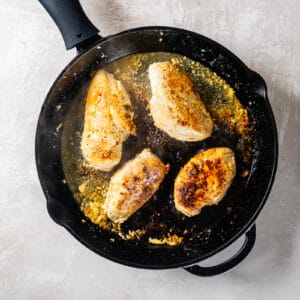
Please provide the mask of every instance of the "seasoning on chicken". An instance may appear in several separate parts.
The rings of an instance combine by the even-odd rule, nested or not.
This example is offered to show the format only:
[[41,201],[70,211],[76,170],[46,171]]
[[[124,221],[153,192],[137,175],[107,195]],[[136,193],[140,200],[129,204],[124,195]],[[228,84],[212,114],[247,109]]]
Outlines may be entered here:
[[108,218],[117,223],[122,223],[127,220],[130,216],[143,206],[154,194],[158,189],[164,177],[168,171],[168,165],[165,165],[157,156],[152,153],[150,149],[145,149],[133,159],[129,161],[123,166],[112,176],[105,201],[103,206],[104,210],[107,214]]
[[170,62],[160,62],[149,65],[149,76],[152,93],[149,105],[151,114],[155,125],[170,136],[175,139],[183,141],[200,141],[206,139],[211,135],[213,128],[213,122],[204,104],[201,100],[199,94],[193,88],[193,83],[188,74],[177,65]]
[[87,95],[83,134],[81,142],[81,149],[85,159],[91,167],[104,171],[109,171],[120,162],[122,154],[122,144],[129,136],[136,134],[136,129],[133,120],[133,110],[129,96],[121,82],[115,79],[113,75],[103,70],[99,70],[92,80]]
[[177,210],[189,217],[199,214],[203,206],[219,204],[217,203],[222,200],[231,184],[236,172],[236,166],[234,153],[231,149],[224,147],[216,147],[197,154],[188,161],[179,172],[175,180],[174,195],[175,206]]

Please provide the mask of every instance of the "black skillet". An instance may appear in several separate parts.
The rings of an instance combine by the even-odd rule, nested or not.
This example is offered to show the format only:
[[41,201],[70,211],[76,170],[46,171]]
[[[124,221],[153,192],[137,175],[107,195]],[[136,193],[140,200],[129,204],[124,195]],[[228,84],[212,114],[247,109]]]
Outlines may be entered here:
[[[161,269],[181,267],[196,275],[207,276],[218,274],[233,268],[248,255],[255,243],[256,230],[254,222],[266,201],[273,183],[276,171],[278,151],[276,127],[273,114],[268,100],[266,84],[260,75],[252,71],[232,53],[219,44],[201,35],[181,29],[165,27],[147,27],[128,30],[105,38],[101,37],[98,32],[85,15],[78,1],[72,0],[39,0],[55,21],[63,36],[67,50],[76,46],[78,54],[60,74],[52,86],[41,109],[36,134],[36,162],[40,181],[47,200],[48,211],[53,220],[64,227],[83,244],[98,254],[111,260],[129,266],[150,269]],[[87,81],[93,72],[111,62],[130,54],[146,52],[169,52],[184,55],[207,66],[223,78],[232,86],[243,105],[247,108],[253,127],[252,131],[254,150],[248,178],[240,188],[229,191],[229,197],[235,204],[230,211],[226,211],[226,206],[220,205],[215,208],[210,208],[203,214],[204,221],[196,221],[194,233],[176,247],[157,246],[152,247],[147,243],[117,239],[113,242],[111,232],[100,230],[89,222],[82,222],[83,216],[66,183],[61,158],[61,131],[56,130],[64,121],[72,102],[82,83]],[[210,267],[200,267],[197,263],[221,251],[245,233],[245,241],[238,253],[224,263]],[[182,226],[179,221],[178,226]]]

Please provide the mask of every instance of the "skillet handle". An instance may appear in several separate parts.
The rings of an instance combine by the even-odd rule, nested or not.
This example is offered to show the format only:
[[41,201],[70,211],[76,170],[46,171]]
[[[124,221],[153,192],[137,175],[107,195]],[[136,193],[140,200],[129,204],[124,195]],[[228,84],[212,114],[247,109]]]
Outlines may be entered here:
[[66,49],[70,49],[76,47],[81,49],[81,45],[85,45],[87,41],[90,41],[89,45],[90,44],[101,38],[98,34],[99,30],[92,24],[85,14],[78,0],[38,0],[43,6],[52,18],[56,24],[60,31],[64,40]]
[[231,269],[237,265],[249,254],[253,247],[255,243],[256,237],[256,228],[255,223],[247,232],[245,235],[245,239],[244,243],[241,248],[235,255],[224,262],[215,266],[209,267],[202,267],[198,265],[195,265],[190,267],[184,268],[187,271],[195,275],[202,276],[211,276],[220,274],[225,272]]

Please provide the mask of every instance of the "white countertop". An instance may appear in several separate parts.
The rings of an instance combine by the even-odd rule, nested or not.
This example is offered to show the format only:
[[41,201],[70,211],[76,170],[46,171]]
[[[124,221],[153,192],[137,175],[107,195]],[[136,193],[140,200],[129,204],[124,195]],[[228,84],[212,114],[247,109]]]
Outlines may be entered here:
[[255,247],[248,257],[234,270],[214,278],[202,278],[194,276],[181,269],[158,271],[134,269],[117,264],[98,256],[80,244],[64,229],[53,222],[46,211],[45,199],[37,177],[34,155],[34,139],[38,115],[45,96],[52,83],[60,71],[75,55],[75,50],[66,52],[59,32],[38,1],[8,1],[0,0],[0,56],[1,60],[0,77],[1,86],[0,91],[1,106],[0,115],[0,299],[145,299],[299,299],[300,295],[300,68],[300,1],[256,0],[250,1],[228,0],[109,0],[81,0],[87,14],[104,35],[112,34],[129,28],[150,25],[165,25],[185,28],[205,35],[223,44],[238,56],[250,67],[262,75],[267,82],[270,101],[274,111],[278,127],[280,152],[277,176],[267,203],[257,221],[257,239]]

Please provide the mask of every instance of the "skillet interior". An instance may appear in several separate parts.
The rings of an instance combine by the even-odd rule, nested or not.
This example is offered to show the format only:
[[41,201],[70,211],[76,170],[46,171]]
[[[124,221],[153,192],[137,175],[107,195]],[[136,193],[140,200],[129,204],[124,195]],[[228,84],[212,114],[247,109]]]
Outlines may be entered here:
[[[190,32],[166,28],[145,28],[128,31],[104,40],[73,61],[62,73],[52,87],[43,106],[39,121],[36,142],[36,155],[39,174],[47,200],[49,213],[58,223],[64,226],[83,243],[96,252],[113,260],[132,266],[148,268],[164,268],[188,265],[205,258],[222,249],[245,231],[254,220],[264,203],[270,190],[276,168],[277,150],[276,129],[272,113],[267,98],[265,84],[258,74],[251,71],[231,53],[211,40]],[[227,202],[216,207],[209,208],[204,218],[199,219],[191,237],[176,247],[156,247],[137,241],[125,241],[119,238],[112,244],[110,232],[100,231],[98,227],[88,222],[82,223],[83,216],[74,200],[71,192],[66,184],[61,159],[61,136],[62,130],[57,130],[65,119],[74,98],[80,92],[82,84],[88,81],[92,72],[121,57],[131,53],[152,52],[158,51],[174,52],[184,55],[207,66],[223,78],[233,87],[239,99],[247,109],[251,120],[254,126],[253,131],[254,153],[247,184],[241,189],[238,184],[231,192]],[[231,211],[226,211],[226,205],[229,201],[233,201],[234,205]],[[216,141],[210,141],[207,146],[216,146]]]

